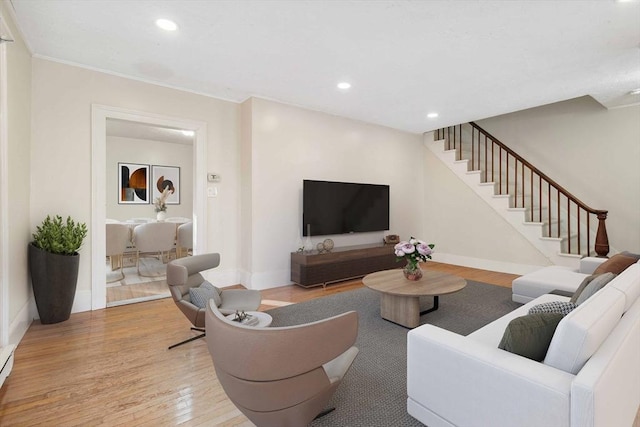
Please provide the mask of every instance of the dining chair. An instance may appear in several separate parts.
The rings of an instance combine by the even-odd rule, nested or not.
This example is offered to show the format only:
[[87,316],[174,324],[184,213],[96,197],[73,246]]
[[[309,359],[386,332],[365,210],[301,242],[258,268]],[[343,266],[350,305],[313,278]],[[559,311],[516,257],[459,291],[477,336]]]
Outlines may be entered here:
[[107,283],[112,283],[124,279],[123,262],[124,254],[131,242],[131,231],[129,225],[114,223],[105,223],[106,231],[106,254],[110,260],[111,270],[114,271],[119,269],[121,274],[117,279],[107,280]]
[[175,246],[176,230],[175,224],[163,222],[150,223],[140,224],[133,229],[133,241],[135,245],[136,253],[136,263],[138,275],[146,277],[155,277],[157,276],[140,272],[140,256],[146,256],[157,257],[160,261],[164,262],[165,254],[167,259],[170,252]]
[[192,254],[193,248],[193,222],[187,222],[187,223],[179,225],[177,229],[176,258],[180,258]]

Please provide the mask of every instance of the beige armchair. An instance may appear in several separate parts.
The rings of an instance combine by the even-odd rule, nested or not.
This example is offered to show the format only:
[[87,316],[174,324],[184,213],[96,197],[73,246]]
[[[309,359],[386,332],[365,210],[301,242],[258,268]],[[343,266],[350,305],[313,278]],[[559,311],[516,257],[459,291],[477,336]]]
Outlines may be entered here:
[[320,321],[296,326],[259,328],[242,325],[227,319],[214,304],[208,304],[206,314],[207,343],[219,381],[231,401],[257,426],[292,427],[306,426],[315,418],[331,411],[322,411],[341,382],[358,353],[358,349],[353,346],[357,337],[358,323],[357,313],[352,311]]
[[[191,299],[190,288],[199,288],[206,279],[199,273],[217,267],[220,262],[220,255],[216,253],[209,253],[173,260],[167,264],[167,282],[174,302],[192,324],[191,330],[203,333],[168,347],[170,349],[205,336],[205,306],[199,307]],[[258,290],[235,289],[221,289],[213,287],[217,293],[213,297],[219,310],[225,314],[234,314],[236,310],[253,311],[257,310],[261,303],[261,294]]]

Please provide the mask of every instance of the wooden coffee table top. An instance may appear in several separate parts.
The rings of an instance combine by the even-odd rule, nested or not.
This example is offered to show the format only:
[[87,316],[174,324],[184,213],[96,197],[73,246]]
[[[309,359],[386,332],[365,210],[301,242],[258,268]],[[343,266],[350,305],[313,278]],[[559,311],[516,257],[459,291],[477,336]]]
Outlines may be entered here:
[[423,278],[417,281],[410,281],[405,278],[402,269],[387,270],[369,274],[363,278],[363,284],[372,289],[386,294],[408,296],[434,296],[447,294],[456,292],[464,288],[467,284],[466,280],[456,276],[436,271],[432,271],[428,269],[423,269]]

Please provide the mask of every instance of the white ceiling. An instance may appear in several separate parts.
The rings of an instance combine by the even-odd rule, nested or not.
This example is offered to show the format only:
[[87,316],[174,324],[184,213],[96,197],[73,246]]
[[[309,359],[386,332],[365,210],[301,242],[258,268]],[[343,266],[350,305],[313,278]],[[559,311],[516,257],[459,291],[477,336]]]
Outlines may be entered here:
[[[640,3],[609,0],[589,1],[382,1],[217,1],[11,0],[19,27],[35,55],[238,102],[256,96],[417,133],[440,127],[484,118],[590,94],[607,108],[640,103],[640,96],[627,94],[640,86]],[[171,34],[157,28],[153,22],[158,18],[172,18],[180,28]],[[349,91],[337,90],[336,84],[344,79],[353,85]],[[426,119],[427,112],[439,112],[438,119]]]

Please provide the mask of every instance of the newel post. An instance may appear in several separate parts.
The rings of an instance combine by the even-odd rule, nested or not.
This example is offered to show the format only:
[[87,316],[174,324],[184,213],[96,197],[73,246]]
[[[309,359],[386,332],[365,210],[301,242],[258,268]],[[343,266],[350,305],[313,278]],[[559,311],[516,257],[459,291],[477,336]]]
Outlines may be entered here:
[[603,211],[596,214],[599,221],[598,227],[596,235],[595,246],[595,251],[599,257],[606,257],[609,251],[609,245],[605,221],[607,217],[607,211]]

